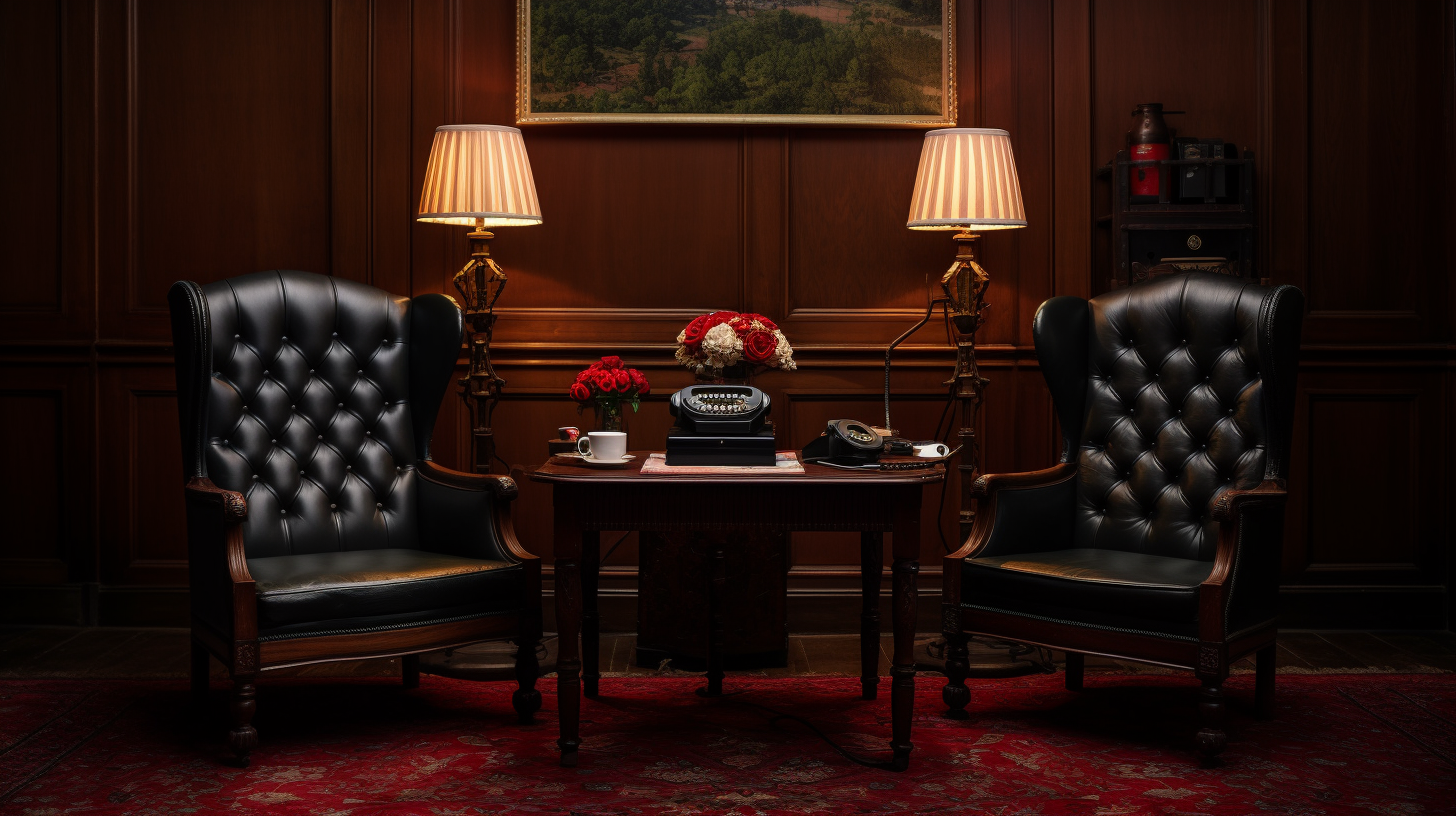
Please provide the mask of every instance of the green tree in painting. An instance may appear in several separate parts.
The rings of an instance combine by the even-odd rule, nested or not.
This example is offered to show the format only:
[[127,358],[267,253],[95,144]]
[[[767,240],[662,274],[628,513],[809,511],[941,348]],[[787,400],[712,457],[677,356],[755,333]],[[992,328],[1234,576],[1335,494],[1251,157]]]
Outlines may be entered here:
[[532,104],[534,110],[609,113],[823,114],[934,114],[940,110],[941,41],[914,25],[938,26],[941,0],[886,0],[853,4],[841,22],[793,10],[800,7],[824,10],[828,2],[737,2],[731,9],[724,0],[532,0],[531,35]]

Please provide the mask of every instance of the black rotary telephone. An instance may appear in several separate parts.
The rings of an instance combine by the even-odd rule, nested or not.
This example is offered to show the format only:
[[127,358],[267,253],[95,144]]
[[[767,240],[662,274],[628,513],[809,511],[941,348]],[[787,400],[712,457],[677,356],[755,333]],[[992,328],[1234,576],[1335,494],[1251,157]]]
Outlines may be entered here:
[[769,396],[754,387],[738,385],[693,385],[672,394],[669,400],[669,410],[677,422],[668,434],[666,446],[666,464],[670,466],[774,466],[776,448],[772,424],[766,421],[771,405]]
[[674,393],[669,400],[669,409],[681,431],[703,435],[726,434],[755,434],[763,429],[765,419],[770,411],[770,398],[756,387],[732,385],[693,385]]
[[802,450],[801,461],[854,466],[876,463],[886,447],[886,439],[865,423],[850,419],[837,419],[829,422],[825,430]]

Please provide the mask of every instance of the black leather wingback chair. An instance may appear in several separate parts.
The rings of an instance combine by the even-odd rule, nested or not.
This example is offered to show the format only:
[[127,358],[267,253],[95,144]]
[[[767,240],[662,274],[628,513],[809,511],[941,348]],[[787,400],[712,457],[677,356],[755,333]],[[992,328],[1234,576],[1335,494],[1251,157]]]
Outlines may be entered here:
[[409,299],[354,282],[296,271],[268,271],[205,285],[179,281],[169,293],[180,409],[189,545],[193,692],[206,699],[209,652],[226,664],[233,678],[231,747],[244,765],[256,744],[254,682],[260,672],[304,663],[403,655],[405,685],[417,685],[419,652],[492,639],[517,640],[515,709],[525,723],[540,706],[535,647],[540,635],[540,562],[516,542],[508,511],[518,489],[510,478],[452,472],[429,461],[432,429],[463,341],[461,311],[451,298],[437,293]]
[[1063,434],[1061,465],[1033,473],[983,476],[976,482],[980,508],[965,546],[945,559],[944,630],[949,645],[944,700],[955,718],[965,718],[970,695],[965,683],[967,634],[981,634],[1067,651],[1067,688],[1080,690],[1085,653],[1119,657],[1193,670],[1203,685],[1198,749],[1210,759],[1225,747],[1222,687],[1232,661],[1256,652],[1256,697],[1261,714],[1272,712],[1276,612],[1287,466],[1303,296],[1294,286],[1264,287],[1217,274],[1167,276],[1087,300],[1062,296],[1045,301],[1034,318],[1034,340]]

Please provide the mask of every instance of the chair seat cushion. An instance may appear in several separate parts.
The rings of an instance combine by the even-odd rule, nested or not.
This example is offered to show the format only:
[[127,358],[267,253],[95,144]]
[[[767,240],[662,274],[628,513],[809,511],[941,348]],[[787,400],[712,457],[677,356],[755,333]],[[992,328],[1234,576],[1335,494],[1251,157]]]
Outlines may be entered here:
[[1138,628],[1139,621],[1155,631],[1187,633],[1198,618],[1198,587],[1212,572],[1213,562],[1104,549],[1078,548],[1052,551],[967,559],[963,567],[962,604],[1058,617],[1069,616],[1094,625],[1117,625]]
[[452,619],[513,612],[521,609],[521,567],[504,561],[473,559],[412,549],[389,548],[304,554],[247,559],[249,570],[255,580],[260,636],[317,634],[416,625]]

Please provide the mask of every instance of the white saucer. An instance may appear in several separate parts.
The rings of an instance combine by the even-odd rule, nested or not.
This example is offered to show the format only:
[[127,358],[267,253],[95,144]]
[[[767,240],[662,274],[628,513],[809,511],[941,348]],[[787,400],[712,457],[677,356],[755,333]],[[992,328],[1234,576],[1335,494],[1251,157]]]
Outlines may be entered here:
[[603,468],[622,467],[637,457],[631,454],[627,454],[623,458],[614,460],[604,460],[598,459],[584,455],[580,456],[580,461],[584,466]]

